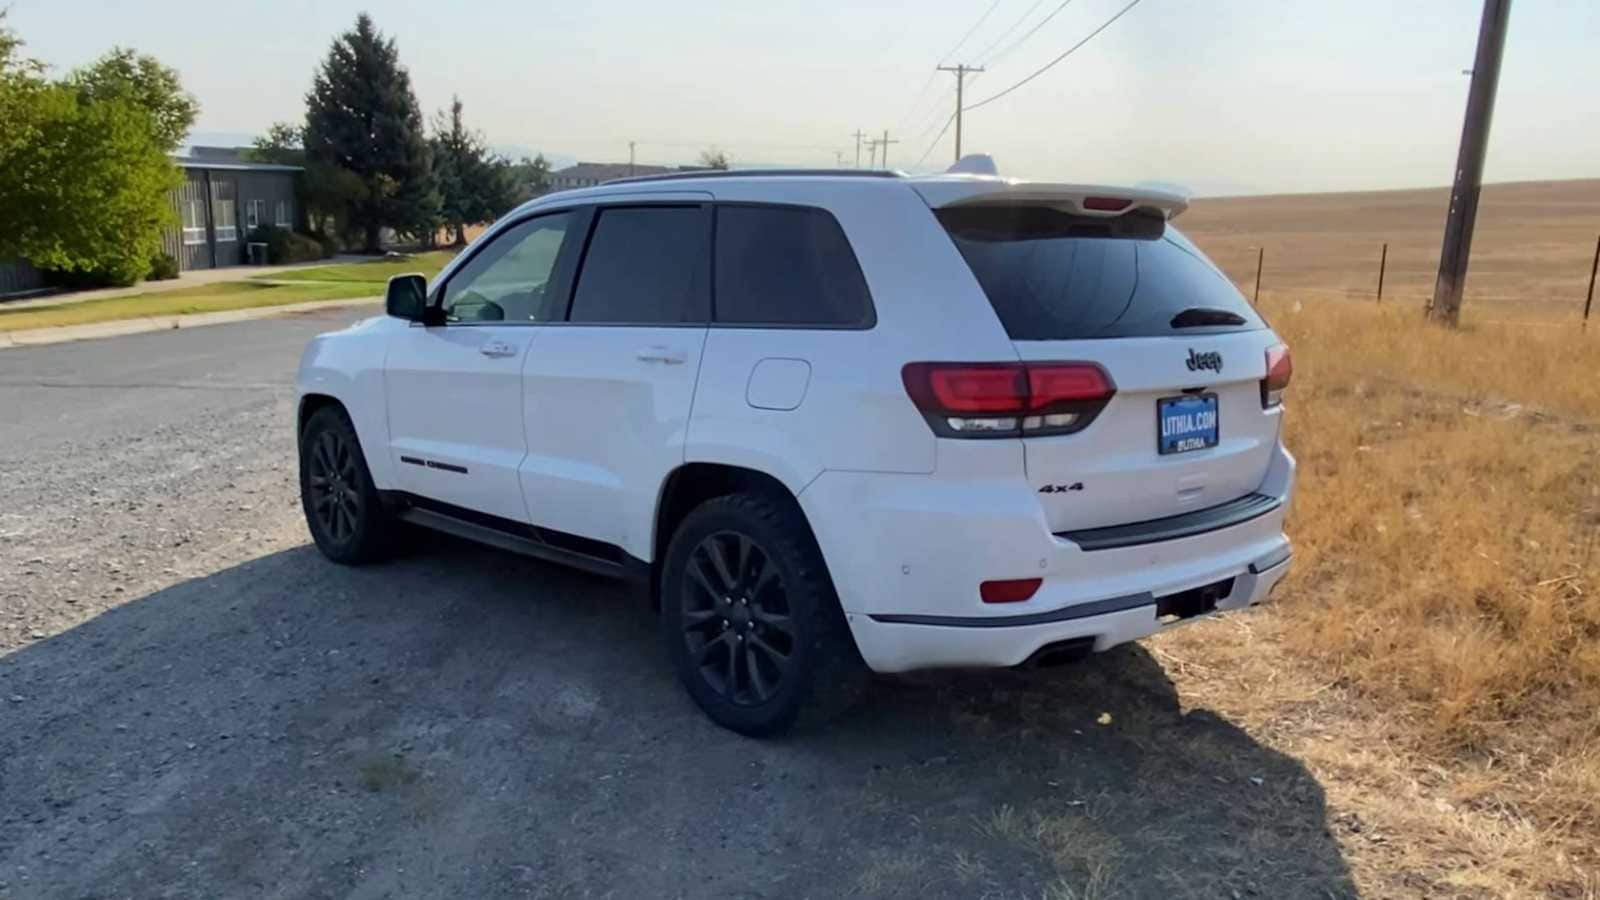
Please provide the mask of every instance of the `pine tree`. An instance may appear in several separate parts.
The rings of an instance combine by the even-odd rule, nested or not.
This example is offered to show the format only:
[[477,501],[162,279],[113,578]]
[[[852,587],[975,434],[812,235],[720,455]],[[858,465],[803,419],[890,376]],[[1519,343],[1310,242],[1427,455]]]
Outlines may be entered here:
[[441,218],[452,233],[453,242],[458,246],[465,244],[465,225],[492,221],[515,204],[515,189],[508,162],[487,150],[481,137],[466,127],[462,115],[463,103],[456,97],[447,116],[443,111],[436,116],[432,144],[434,174],[441,201]]
[[393,39],[386,39],[366,13],[359,14],[354,29],[336,37],[308,92],[304,148],[309,161],[347,170],[359,179],[363,189],[350,199],[345,224],[350,231],[362,233],[367,251],[379,251],[381,228],[390,227],[403,234],[424,235],[437,224],[439,199],[431,173],[429,146],[424,133],[422,116]]

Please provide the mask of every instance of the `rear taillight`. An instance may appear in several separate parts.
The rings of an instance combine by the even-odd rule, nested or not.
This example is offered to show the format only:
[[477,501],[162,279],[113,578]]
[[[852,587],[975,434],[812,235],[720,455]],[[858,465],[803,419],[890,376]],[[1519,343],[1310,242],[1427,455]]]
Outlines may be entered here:
[[1084,198],[1081,204],[1082,209],[1091,211],[1112,212],[1119,212],[1126,209],[1132,205],[1132,201],[1124,198],[1094,196]]
[[1092,363],[1029,363],[913,363],[905,366],[902,373],[907,392],[936,434],[946,437],[1015,437],[1073,433],[1087,426],[1113,397],[1116,388],[1102,368]]
[[1291,380],[1293,368],[1291,354],[1287,345],[1280,344],[1266,349],[1266,374],[1261,383],[1262,404],[1265,409],[1281,405],[1283,392],[1287,389]]

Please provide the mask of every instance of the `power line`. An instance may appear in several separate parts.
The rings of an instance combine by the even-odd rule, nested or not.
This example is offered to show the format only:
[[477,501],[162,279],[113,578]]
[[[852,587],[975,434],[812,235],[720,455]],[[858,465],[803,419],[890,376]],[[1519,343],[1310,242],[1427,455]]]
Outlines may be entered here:
[[984,106],[1001,98],[1023,86],[1061,62],[1095,37],[1136,6],[1142,0],[1134,0],[1084,38],[1055,58],[1016,83],[993,95],[964,109],[970,111]]
[[956,116],[953,112],[950,117],[945,121],[944,126],[934,138],[915,165],[920,166],[926,159],[933,149],[955,121]]
[[989,7],[963,36],[955,47],[941,57],[941,62],[951,57],[960,50],[976,31],[983,25],[998,6],[1001,0],[993,0]]
[[[899,124],[903,126],[910,125],[912,119],[920,119],[925,113],[918,112],[929,88],[933,83],[937,75],[937,70],[929,73]],[[991,15],[999,5],[1000,0],[993,0],[990,6],[968,30],[951,50],[939,58],[941,62],[958,52]],[[933,108],[937,110],[937,103]]]
[[1027,10],[982,51],[974,56],[981,61],[986,61],[988,54],[1014,33],[1016,29],[1034,13],[1045,0],[1034,0]]
[[1009,45],[993,57],[982,60],[986,65],[993,65],[1008,56],[1052,20],[1073,1],[1071,0],[1064,0],[1059,5],[1017,40]]

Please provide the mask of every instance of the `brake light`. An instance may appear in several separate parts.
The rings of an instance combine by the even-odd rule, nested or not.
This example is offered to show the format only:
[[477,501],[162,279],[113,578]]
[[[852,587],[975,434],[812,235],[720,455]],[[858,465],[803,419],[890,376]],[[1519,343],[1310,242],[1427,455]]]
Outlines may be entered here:
[[1042,584],[1042,578],[1028,578],[1026,579],[998,580],[987,581],[980,583],[980,598],[985,603],[1002,603],[1021,602],[1032,598]]
[[1072,433],[1086,427],[1116,393],[1113,383],[1101,367],[1091,363],[1029,363],[913,363],[905,366],[902,374],[907,393],[938,435],[948,437],[1014,437]]
[[1293,370],[1292,359],[1288,345],[1278,344],[1266,350],[1266,374],[1261,383],[1261,389],[1263,408],[1278,407],[1282,402],[1282,395],[1289,385]]
[[1124,198],[1104,197],[1096,197],[1092,196],[1082,199],[1081,208],[1087,211],[1120,212],[1132,205],[1132,201]]

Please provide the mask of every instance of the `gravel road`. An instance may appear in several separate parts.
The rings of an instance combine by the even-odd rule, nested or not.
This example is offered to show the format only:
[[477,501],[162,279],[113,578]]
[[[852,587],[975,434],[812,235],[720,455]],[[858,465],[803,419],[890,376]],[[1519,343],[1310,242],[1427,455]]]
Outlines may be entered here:
[[303,341],[364,313],[337,311],[0,353],[0,897],[990,897],[1353,896],[1347,868],[1325,826],[1322,790],[1302,767],[1205,709],[1182,709],[1166,672],[1139,646],[1045,673],[946,673],[880,682],[862,707],[827,729],[769,742],[747,740],[710,726],[673,682],[641,598],[610,582],[440,538],[406,559],[365,570],[329,565],[309,545],[296,500],[291,377]]

